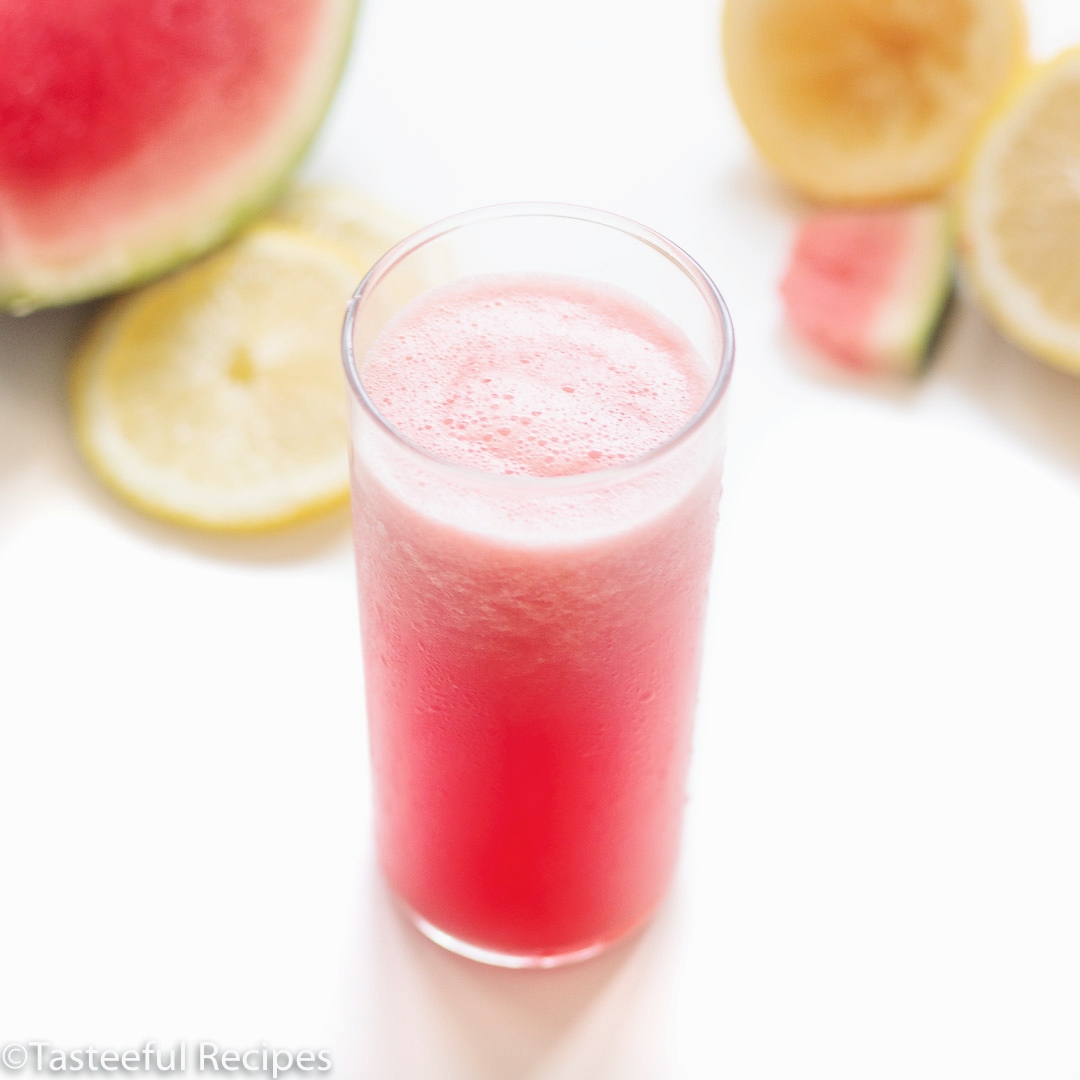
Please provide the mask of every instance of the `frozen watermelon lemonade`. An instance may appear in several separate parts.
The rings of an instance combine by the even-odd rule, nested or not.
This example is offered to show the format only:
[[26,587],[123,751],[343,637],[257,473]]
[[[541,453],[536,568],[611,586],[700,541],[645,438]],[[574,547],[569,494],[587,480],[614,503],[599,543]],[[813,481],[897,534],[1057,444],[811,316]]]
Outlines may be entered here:
[[625,219],[573,207],[531,204],[478,210],[431,226],[387,253],[358,288],[346,319],[345,362],[351,389],[352,497],[379,858],[387,879],[412,920],[432,939],[469,957],[508,966],[549,966],[590,956],[645,921],[664,895],[676,864],[701,660],[702,630],[721,480],[724,402],[733,356],[731,326],[720,295],[699,266],[664,238]]

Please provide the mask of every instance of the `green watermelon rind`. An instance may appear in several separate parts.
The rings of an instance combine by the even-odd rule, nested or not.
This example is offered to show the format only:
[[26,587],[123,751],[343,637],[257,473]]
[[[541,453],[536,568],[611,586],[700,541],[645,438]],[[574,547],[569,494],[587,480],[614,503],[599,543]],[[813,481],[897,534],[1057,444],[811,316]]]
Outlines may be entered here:
[[[326,52],[298,92],[311,92],[311,100],[303,110],[285,119],[287,130],[278,143],[273,141],[253,151],[252,190],[235,200],[222,200],[215,190],[201,193],[203,200],[223,206],[202,219],[195,209],[200,199],[182,202],[186,212],[178,216],[174,236],[162,231],[110,249],[97,259],[80,262],[76,267],[59,269],[25,264],[0,277],[0,309],[23,314],[42,308],[86,301],[146,283],[216,248],[269,206],[285,189],[291,176],[312,145],[331,104],[347,62],[360,0],[329,0],[327,37],[335,42],[335,53]],[[243,190],[243,168],[235,178],[235,190]],[[321,92],[313,93],[309,85],[323,83]]]
[[948,207],[926,207],[923,227],[924,235],[912,243],[912,254],[916,259],[923,258],[913,266],[912,283],[908,289],[899,291],[892,302],[897,310],[896,323],[906,329],[882,347],[889,357],[888,369],[901,374],[916,374],[927,366],[942,327],[954,292],[956,265],[955,249],[957,225],[955,214]]

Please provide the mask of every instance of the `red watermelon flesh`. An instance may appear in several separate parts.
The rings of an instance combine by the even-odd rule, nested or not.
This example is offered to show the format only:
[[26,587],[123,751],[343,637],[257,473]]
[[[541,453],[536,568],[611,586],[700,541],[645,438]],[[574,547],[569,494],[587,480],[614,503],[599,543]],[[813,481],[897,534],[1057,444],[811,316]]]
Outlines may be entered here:
[[921,366],[947,305],[952,286],[953,231],[948,211],[933,203],[878,210],[829,211],[806,218],[797,234],[789,266],[780,287],[789,320],[800,334],[846,368],[862,371],[912,372]]
[[208,247],[268,201],[312,135],[328,103],[347,47],[354,0],[0,0],[0,303],[34,306],[96,295],[152,274]]

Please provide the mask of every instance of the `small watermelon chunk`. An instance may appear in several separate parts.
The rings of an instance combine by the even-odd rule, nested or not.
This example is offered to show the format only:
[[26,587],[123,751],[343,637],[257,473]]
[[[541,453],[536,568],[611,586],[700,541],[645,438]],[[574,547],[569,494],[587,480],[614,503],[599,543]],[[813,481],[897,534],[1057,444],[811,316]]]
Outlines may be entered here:
[[945,314],[953,288],[954,232],[950,213],[942,205],[923,203],[890,209],[825,212],[809,217],[798,230],[790,262],[780,287],[789,320],[799,334],[845,368],[861,372],[914,373],[923,367]]

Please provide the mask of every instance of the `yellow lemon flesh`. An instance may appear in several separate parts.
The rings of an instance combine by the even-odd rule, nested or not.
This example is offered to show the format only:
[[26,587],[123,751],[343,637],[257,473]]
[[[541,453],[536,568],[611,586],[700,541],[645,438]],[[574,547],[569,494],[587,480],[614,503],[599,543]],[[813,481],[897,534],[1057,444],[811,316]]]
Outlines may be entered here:
[[264,220],[300,230],[323,241],[346,248],[352,258],[360,261],[366,270],[390,248],[416,230],[417,225],[396,210],[360,192],[347,188],[324,185],[312,185],[292,189],[270,210]]
[[941,191],[957,174],[982,120],[1021,66],[1026,48],[1025,22],[1019,0],[727,0],[723,23],[723,50],[728,81],[739,113],[763,156],[793,186],[810,197],[829,202],[867,204],[931,196]]
[[1080,49],[1074,49],[1033,70],[988,127],[973,156],[962,194],[962,224],[966,262],[976,289],[987,310],[1006,335],[1038,357],[1080,375]]
[[346,417],[347,398],[339,356],[340,333],[345,305],[366,268],[339,249],[289,228],[262,224],[199,264],[113,302],[94,322],[75,359],[72,387],[77,439],[90,464],[118,494],[154,515],[215,530],[256,529],[291,521],[346,499],[348,484]]

